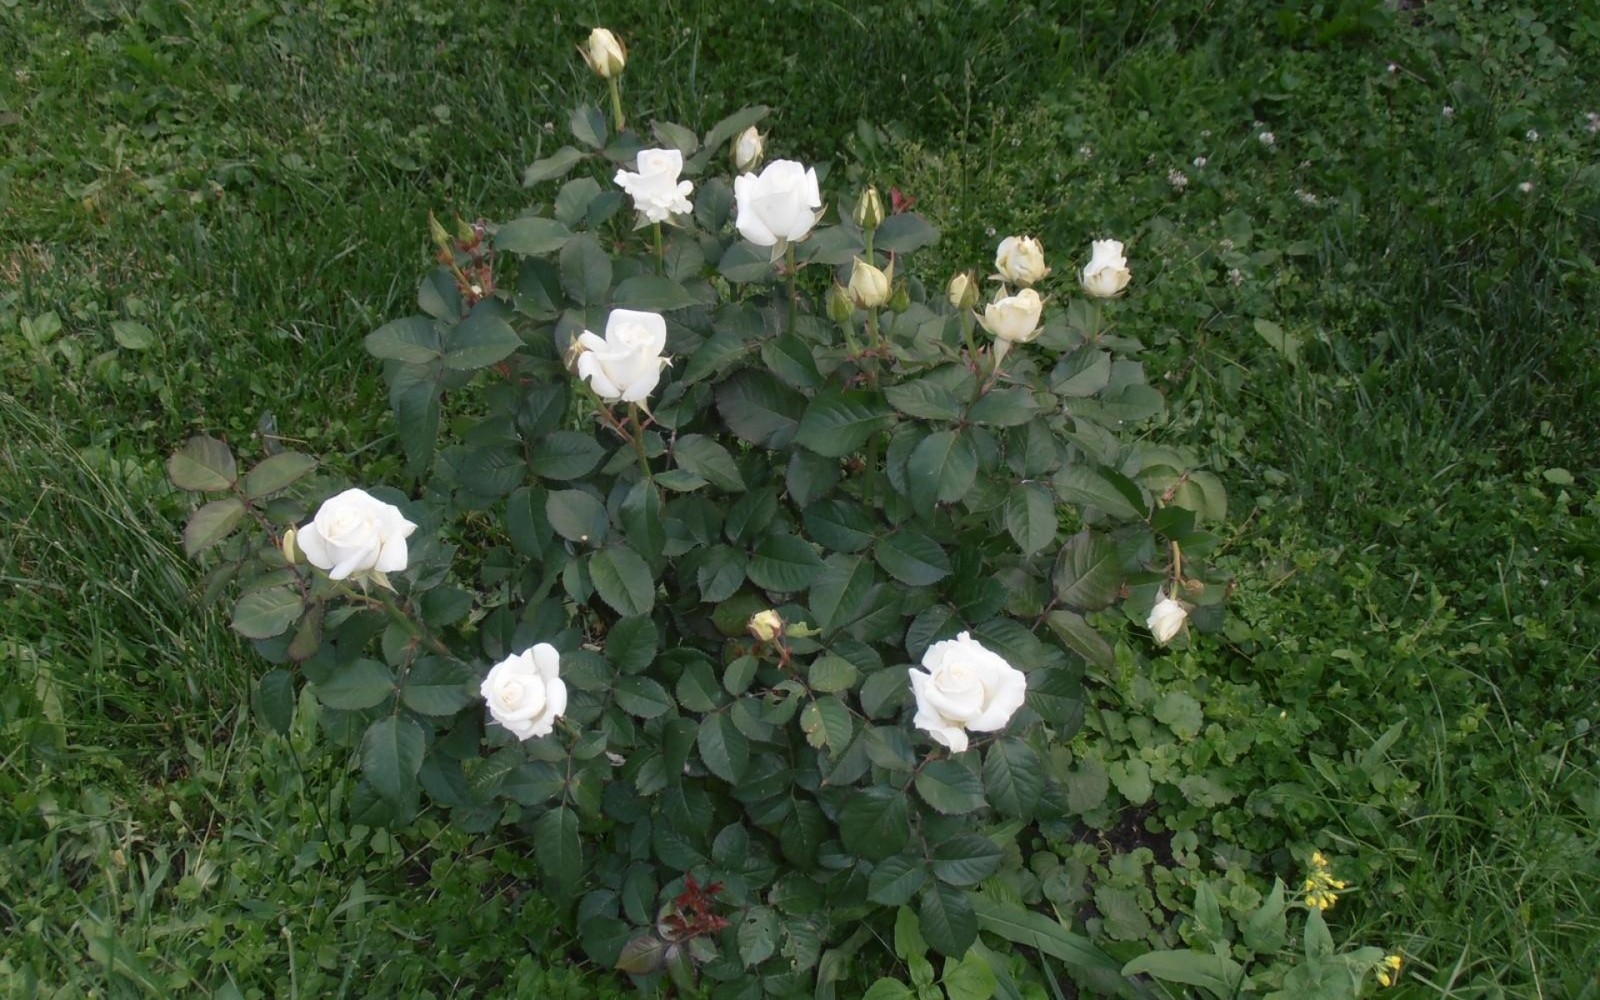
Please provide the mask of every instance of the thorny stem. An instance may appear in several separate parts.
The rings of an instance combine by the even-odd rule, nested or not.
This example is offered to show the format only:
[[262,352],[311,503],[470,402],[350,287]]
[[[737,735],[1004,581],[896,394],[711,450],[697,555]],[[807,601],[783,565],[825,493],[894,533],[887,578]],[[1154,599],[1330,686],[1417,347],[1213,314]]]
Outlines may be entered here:
[[400,625],[407,633],[436,653],[454,659],[456,655],[440,639],[427,633],[423,625],[411,616],[409,612],[397,605],[386,591],[380,590],[376,598],[364,593],[358,593],[345,584],[341,584],[341,589],[347,597],[366,604],[370,607],[381,607],[395,623]]

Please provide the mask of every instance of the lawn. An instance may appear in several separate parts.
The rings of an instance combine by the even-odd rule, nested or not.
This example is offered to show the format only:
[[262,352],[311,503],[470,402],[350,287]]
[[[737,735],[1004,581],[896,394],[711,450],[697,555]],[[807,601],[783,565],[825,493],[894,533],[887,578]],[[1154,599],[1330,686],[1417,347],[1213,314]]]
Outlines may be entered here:
[[[1089,673],[1083,727],[1061,751],[1072,781],[1071,819],[1041,828],[1030,899],[1126,953],[1193,940],[1196,879],[1211,879],[1232,922],[1320,848],[1351,887],[1325,916],[1340,946],[1373,945],[1406,958],[1397,997],[1600,997],[1600,665],[1600,262],[1600,14],[1471,2],[1169,3],[653,4],[235,3],[0,2],[0,682],[0,983],[11,996],[604,996],[632,991],[627,978],[584,962],[515,833],[467,834],[432,812],[394,833],[351,820],[352,762],[319,736],[309,694],[289,735],[275,734],[250,707],[264,663],[197,594],[203,570],[183,559],[178,534],[191,501],[166,485],[164,457],[192,433],[213,433],[249,453],[282,439],[348,480],[404,485],[404,458],[365,334],[405,311],[430,258],[427,214],[507,220],[552,194],[520,184],[525,166],[566,143],[569,108],[602,94],[573,47],[601,22],[629,41],[629,115],[708,126],[743,105],[769,104],[768,152],[819,164],[826,200],[845,211],[862,183],[897,189],[944,232],[914,277],[939,288],[955,270],[988,265],[999,237],[1032,232],[1065,273],[1092,238],[1124,239],[1135,276],[1127,324],[1167,410],[1140,433],[1192,451],[1227,484],[1231,505],[1216,563],[1235,580],[1222,620],[1175,651],[1152,647],[1140,621],[1102,621],[1121,638],[1114,664]],[[839,986],[842,994],[902,969],[886,959]],[[1194,706],[1196,726],[1173,726],[1173,705]]]

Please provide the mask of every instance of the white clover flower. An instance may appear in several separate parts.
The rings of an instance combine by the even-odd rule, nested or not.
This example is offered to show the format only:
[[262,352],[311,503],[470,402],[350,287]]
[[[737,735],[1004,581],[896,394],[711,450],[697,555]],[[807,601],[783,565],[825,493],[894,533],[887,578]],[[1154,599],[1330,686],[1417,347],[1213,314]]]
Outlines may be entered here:
[[1533,192],[1534,186],[1533,181],[1523,181],[1518,186],[1518,190],[1524,194]]
[[1242,271],[1237,268],[1231,268],[1226,275],[1229,284],[1236,287],[1242,285],[1244,278]]
[[1535,129],[1529,129],[1526,133],[1525,137],[1527,142],[1534,143],[1540,141],[1540,133]]
[[1455,114],[1455,109],[1450,105],[1446,105],[1441,109],[1441,113],[1444,118],[1448,120],[1453,118]]
[[1178,192],[1182,192],[1187,186],[1189,182],[1188,177],[1180,170],[1174,168],[1169,171],[1167,179],[1169,184]]
[[1202,155],[1194,158],[1193,165],[1196,169],[1204,169],[1208,163],[1208,158]]
[[1274,132],[1269,131],[1261,131],[1257,137],[1259,142],[1264,146],[1269,147],[1273,147],[1276,141]]

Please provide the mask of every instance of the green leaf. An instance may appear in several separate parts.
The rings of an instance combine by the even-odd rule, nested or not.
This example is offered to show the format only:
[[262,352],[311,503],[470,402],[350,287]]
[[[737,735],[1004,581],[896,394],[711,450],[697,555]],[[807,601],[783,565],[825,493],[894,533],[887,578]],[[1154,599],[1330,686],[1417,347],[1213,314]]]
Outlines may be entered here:
[[746,969],[757,965],[773,955],[776,951],[778,931],[778,920],[773,910],[765,906],[758,906],[748,909],[739,923],[736,936],[741,959]]
[[914,1000],[918,996],[909,987],[897,980],[886,978],[881,978],[874,981],[866,990],[862,996],[861,1000]]
[[332,708],[347,710],[361,710],[379,705],[396,692],[393,670],[386,664],[370,659],[360,659],[338,666],[326,682],[313,685],[318,701]]
[[267,588],[244,595],[235,606],[231,623],[234,630],[249,639],[266,639],[281,635],[298,619],[306,608],[298,588],[291,586]]
[[613,293],[612,304],[617,307],[660,313],[691,307],[701,303],[680,283],[669,278],[655,275],[637,275],[621,282]]
[[1070,354],[1057,364],[1050,377],[1050,389],[1058,395],[1074,398],[1090,397],[1105,388],[1110,380],[1112,368],[1110,351],[1090,346],[1084,346]]
[[1088,938],[1068,931],[1056,920],[1016,904],[1000,902],[980,893],[970,897],[980,928],[1014,943],[1026,946],[1083,970],[1120,975],[1121,964],[1094,945]]
[[280,736],[287,735],[291,727],[295,705],[293,676],[284,669],[276,668],[263,675],[257,685],[255,707],[263,722]]
[[673,448],[673,455],[680,466],[721,489],[731,492],[742,492],[746,488],[733,457],[726,448],[711,438],[696,434],[688,434],[678,439]]
[[1254,320],[1254,329],[1266,343],[1285,357],[1292,366],[1298,366],[1300,359],[1300,353],[1304,345],[1303,337],[1287,332],[1276,322],[1259,317]]
[[1102,635],[1079,614],[1063,610],[1055,610],[1046,615],[1046,623],[1068,648],[1082,656],[1089,663],[1101,669],[1109,669],[1114,663],[1114,652]]
[[923,890],[918,911],[923,936],[930,947],[942,954],[951,957],[963,956],[976,940],[978,925],[973,905],[966,891],[948,885],[933,883]]
[[928,873],[923,859],[906,855],[897,855],[881,861],[873,870],[868,880],[868,898],[882,905],[899,906],[909,902],[927,881]]
[[737,784],[743,777],[749,765],[749,741],[727,712],[719,712],[703,718],[696,733],[696,744],[700,758],[710,772],[730,784]]
[[292,451],[284,451],[264,459],[251,469],[245,479],[245,494],[252,499],[259,499],[286,488],[307,474],[317,466],[317,460],[313,457]]
[[1098,609],[1110,605],[1119,594],[1124,578],[1118,547],[1112,540],[1089,529],[1084,529],[1070,538],[1062,547],[1054,568],[1052,578],[1058,600],[1070,607],[1081,609]]
[[845,658],[830,653],[819,657],[808,668],[808,686],[814,691],[825,693],[836,693],[849,690],[855,683],[859,675],[857,667]]
[[545,508],[546,517],[552,529],[563,538],[597,547],[606,539],[609,523],[605,507],[599,500],[581,489],[554,490],[547,496]]
[[714,150],[717,146],[734,138],[748,128],[762,120],[771,110],[765,106],[757,105],[743,108],[731,114],[715,124],[705,135],[704,146],[709,150]]
[[1040,413],[1040,407],[1030,390],[1020,387],[990,390],[970,407],[967,414],[967,420],[972,423],[1004,427],[1019,426],[1032,420]]
[[360,756],[363,775],[377,793],[391,803],[400,803],[413,789],[422,760],[425,746],[424,734],[416,722],[405,716],[388,716],[369,726],[362,741]]
[[931,863],[932,872],[937,879],[949,885],[964,886],[976,885],[999,869],[1004,852],[993,840],[979,834],[965,833],[946,838],[935,847]]
[[186,555],[192,557],[225,539],[238,525],[243,518],[246,510],[244,502],[234,496],[209,502],[196,510],[191,516],[183,531],[183,542]]
[[533,848],[541,873],[558,895],[568,895],[583,873],[583,863],[578,816],[571,808],[560,806],[545,813],[533,824]]
[[155,334],[148,326],[134,321],[116,320],[111,323],[111,330],[115,341],[119,347],[130,350],[146,350],[155,344]]
[[674,688],[677,700],[682,707],[694,712],[704,713],[716,710],[724,700],[723,689],[709,660],[697,659],[685,667]]
[[565,481],[579,478],[591,472],[604,456],[604,450],[592,435],[569,431],[553,431],[539,440],[528,463],[529,468],[535,475],[548,479]]
[[897,253],[908,253],[938,243],[940,232],[919,215],[908,212],[901,212],[886,219],[874,234],[874,246],[879,251]]
[[617,545],[595,552],[588,566],[595,590],[604,601],[623,616],[648,614],[654,605],[656,585],[649,567],[640,556],[627,546]]
[[521,339],[504,319],[486,310],[478,310],[451,329],[446,338],[447,344],[443,362],[444,367],[451,370],[464,371],[480,369],[505,359],[523,345]]
[[804,397],[768,373],[745,369],[734,373],[716,388],[716,398],[718,411],[731,430],[743,440],[775,450],[786,448],[795,437],[805,405]]
[[574,147],[564,146],[550,156],[537,160],[526,168],[523,179],[523,187],[530,187],[543,181],[558,178],[567,173],[587,155]]
[[1094,507],[1120,520],[1141,520],[1145,514],[1144,501],[1137,486],[1120,473],[1084,462],[1067,466],[1057,471],[1051,481],[1055,491],[1064,502]]
[[896,410],[909,416],[932,420],[955,420],[961,415],[962,403],[951,390],[929,378],[899,383],[886,387],[884,392],[887,402]]
[[398,434],[407,457],[407,471],[414,476],[419,476],[432,460],[441,414],[437,373],[431,369],[416,370],[407,367],[405,379],[391,382],[391,404],[396,416]]
[[1307,910],[1303,932],[1303,942],[1304,954],[1307,962],[1314,963],[1331,957],[1334,952],[1334,942],[1321,910],[1312,908]]
[[913,508],[924,515],[931,513],[936,501],[953,502],[963,499],[975,482],[978,465],[977,455],[967,434],[946,430],[931,434],[918,443],[908,460],[907,471]]
[[429,656],[419,659],[408,673],[401,691],[401,701],[409,708],[424,715],[440,717],[453,715],[480,696],[475,679],[464,666],[440,656]]
[[707,550],[696,571],[696,583],[701,593],[701,601],[707,603],[719,603],[733,596],[745,580],[748,560],[744,552],[726,545],[716,545]]
[[493,236],[495,248],[522,256],[544,255],[560,250],[573,236],[571,230],[560,222],[553,219],[529,216],[513,220],[500,226]]
[[1287,928],[1285,896],[1285,886],[1281,879],[1275,879],[1273,888],[1264,902],[1244,921],[1241,929],[1245,946],[1259,955],[1272,954],[1283,948],[1287,941]]
[[613,687],[613,695],[618,705],[627,713],[645,719],[656,718],[673,709],[673,699],[659,682],[643,675],[623,675],[617,679]]
[[194,436],[168,459],[167,469],[170,480],[179,489],[198,492],[209,492],[229,489],[237,479],[237,467],[232,452],[224,442],[208,436]]
[[1129,961],[1121,970],[1122,976],[1148,975],[1160,980],[1199,987],[1222,999],[1236,996],[1244,976],[1244,969],[1231,959],[1223,955],[1195,950],[1182,949],[1148,952]]
[[799,720],[800,726],[811,746],[821,749],[826,748],[829,757],[836,757],[848,747],[854,731],[853,722],[848,708],[838,697],[829,695],[807,703],[801,710]]
[[432,318],[423,316],[409,316],[386,323],[365,337],[364,344],[368,353],[381,360],[392,360],[414,365],[427,365],[439,359],[443,352],[437,326]]
[[774,532],[763,537],[756,547],[747,567],[747,574],[750,580],[758,586],[777,593],[795,593],[806,589],[819,577],[824,564],[810,543],[799,537],[780,532]]
[[946,759],[929,762],[917,775],[914,784],[921,797],[938,812],[948,815],[964,814],[984,807],[985,799],[982,781],[977,773],[956,760]]
[[796,335],[785,335],[768,341],[762,346],[761,355],[764,364],[785,383],[798,389],[808,390],[816,387],[823,380],[812,353],[812,344]]
[[893,420],[892,412],[881,394],[863,390],[819,394],[810,401],[799,424],[795,440],[804,447],[826,457],[841,457],[851,454],[873,434],[887,427]]
[[824,567],[812,585],[809,594],[808,605],[815,618],[814,624],[825,633],[847,624],[862,612],[864,600],[876,581],[873,564],[863,556],[840,553],[836,553],[826,558]]
[[1042,763],[1038,755],[1027,743],[1015,737],[1004,737],[992,744],[985,753],[982,775],[988,802],[1001,813],[1023,819],[1032,817],[1044,790],[1044,775]]
[[578,141],[595,149],[601,149],[605,145],[608,133],[605,115],[597,108],[591,105],[581,105],[573,111],[568,123],[574,136]]
[[596,306],[604,303],[610,290],[613,276],[613,263],[595,237],[589,234],[581,234],[568,241],[559,254],[560,280],[562,289],[576,302],[585,306]]
[[969,951],[959,963],[947,960],[944,976],[941,981],[949,1000],[988,1000],[995,994],[998,984],[996,973],[985,956],[974,949]]
[[880,538],[872,549],[878,565],[898,581],[914,587],[928,586],[951,574],[951,564],[948,556],[938,544],[926,536],[910,531],[902,530]]
[[620,506],[619,515],[627,541],[646,561],[655,564],[660,559],[667,542],[663,502],[660,494],[648,480],[641,479],[631,487]]
[[806,533],[826,549],[841,553],[859,552],[871,546],[881,532],[878,522],[866,508],[851,501],[840,499],[826,499],[803,509],[802,516]]
[[1003,510],[1006,529],[1024,555],[1030,555],[1047,547],[1055,538],[1059,523],[1054,499],[1048,490],[1036,483],[1024,483],[1013,487],[1007,496]]
[[907,844],[910,832],[907,797],[897,789],[884,785],[873,785],[849,796],[839,811],[838,824],[842,841],[846,850],[867,860],[880,861],[897,853]]
[[[556,221],[569,229],[583,221],[601,193],[601,187],[595,179],[590,177],[579,177],[565,183],[557,193],[552,213]],[[559,241],[562,246],[570,236],[570,232]],[[558,245],[549,249],[559,249]]]
[[644,616],[623,618],[612,624],[606,634],[604,647],[606,659],[618,670],[627,674],[643,673],[656,659],[660,641],[659,631],[652,619]]

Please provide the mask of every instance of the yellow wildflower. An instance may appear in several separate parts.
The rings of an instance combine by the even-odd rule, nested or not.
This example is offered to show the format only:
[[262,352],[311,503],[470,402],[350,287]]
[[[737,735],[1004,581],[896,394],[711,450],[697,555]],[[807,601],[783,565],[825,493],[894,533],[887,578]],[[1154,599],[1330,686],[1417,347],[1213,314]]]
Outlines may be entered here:
[[1402,957],[1397,954],[1390,954],[1384,958],[1378,967],[1376,975],[1380,986],[1389,987],[1395,985],[1399,979],[1399,971],[1402,965]]

